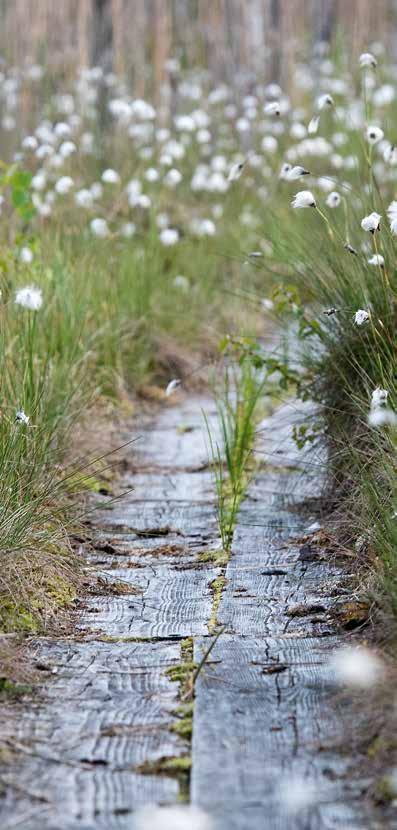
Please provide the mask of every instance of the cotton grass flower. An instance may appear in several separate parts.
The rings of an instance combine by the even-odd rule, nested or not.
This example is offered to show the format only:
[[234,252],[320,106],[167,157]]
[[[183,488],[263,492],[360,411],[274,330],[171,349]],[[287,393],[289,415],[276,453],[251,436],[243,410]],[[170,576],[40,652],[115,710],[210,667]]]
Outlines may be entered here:
[[64,195],[68,194],[71,189],[73,188],[74,184],[73,179],[69,176],[62,176],[55,184],[55,190],[58,195]]
[[393,200],[390,204],[387,209],[387,213],[390,223],[390,229],[393,234],[397,234],[397,201]]
[[184,292],[188,291],[190,287],[190,283],[188,278],[185,276],[181,274],[174,276],[174,278],[173,283],[175,287]]
[[384,161],[391,166],[397,166],[397,146],[390,144],[386,146],[383,155]]
[[369,689],[375,686],[384,676],[384,664],[375,653],[363,646],[345,646],[333,652],[330,661],[330,668],[337,683],[358,689]]
[[359,64],[361,68],[377,68],[377,61],[375,57],[372,53],[362,53],[359,58]]
[[171,168],[167,173],[164,178],[164,183],[167,187],[174,188],[181,182],[183,177],[179,170],[175,168]]
[[17,289],[15,296],[15,304],[32,311],[37,311],[41,308],[43,303],[42,290],[35,286],[31,285],[23,288]]
[[281,110],[279,101],[272,101],[274,102],[269,102],[265,104],[263,109],[265,114],[267,115],[271,115],[280,116]]
[[293,181],[297,180],[303,176],[310,175],[310,171],[300,165],[296,165],[296,166],[291,167],[291,165],[289,170],[285,172],[283,178],[288,181]]
[[169,228],[164,228],[160,233],[160,241],[165,247],[169,247],[175,245],[179,240],[179,233],[177,229]]
[[227,180],[231,182],[238,180],[241,176],[244,169],[245,163],[246,162],[240,162],[232,165],[232,167],[231,167],[228,175]]
[[60,145],[59,150],[59,154],[65,159],[69,157],[75,153],[77,149],[75,144],[71,141],[65,141]]
[[355,312],[354,317],[353,319],[355,324],[360,327],[361,326],[368,322],[370,318],[370,314],[365,310],[360,309]]
[[156,807],[147,807],[143,808],[135,814],[134,830],[213,830],[213,823],[211,818],[200,809],[191,805],[176,805],[178,806]]
[[309,135],[313,135],[317,133],[320,121],[320,120],[319,116],[315,115],[317,116],[313,116],[309,123],[308,128],[308,133]]
[[22,424],[26,426],[29,425],[30,419],[30,417],[26,415],[23,409],[19,410],[18,409],[15,415],[15,422],[19,424]]
[[324,94],[319,97],[319,98],[317,102],[317,106],[320,111],[324,109],[333,107],[334,105],[334,100],[330,94]]
[[110,168],[109,168],[104,171],[103,172],[101,178],[104,183],[111,184],[118,184],[120,181],[120,177],[118,173],[114,170]]
[[341,202],[341,198],[340,194],[336,191],[331,191],[327,197],[326,201],[326,205],[330,208],[334,209],[338,207],[339,206]]
[[170,397],[181,385],[182,381],[179,379],[172,379],[168,384],[165,391],[165,396]]
[[361,220],[361,226],[364,231],[369,232],[373,234],[378,230],[380,226],[381,216],[377,212],[373,212]]
[[314,197],[311,191],[301,191],[296,194],[291,202],[293,208],[300,209],[312,207],[316,208],[316,202]]
[[24,264],[31,264],[33,260],[34,256],[32,250],[28,247],[22,247],[19,254],[19,260]]
[[376,408],[384,406],[387,402],[388,397],[389,393],[388,390],[384,389],[380,387],[376,387],[372,393],[371,400],[371,407]]
[[126,222],[121,226],[120,233],[124,238],[132,238],[134,235],[136,231],[136,227],[135,223],[131,222]]
[[97,217],[91,220],[90,225],[91,232],[96,236],[100,238],[105,238],[109,236],[110,232],[108,225],[105,219]]
[[296,776],[290,777],[284,774],[279,789],[279,800],[288,814],[293,815],[314,806],[319,800],[318,787],[315,783],[304,778]]
[[93,206],[94,202],[93,196],[90,190],[86,188],[82,188],[76,192],[74,196],[74,200],[77,206],[84,208],[89,209]]
[[397,417],[396,413],[392,410],[386,407],[378,407],[371,410],[368,416],[368,425],[375,428],[380,427],[388,426],[397,427]]
[[370,257],[367,261],[369,265],[377,266],[383,268],[384,266],[385,261],[383,256],[379,254],[374,254],[374,255]]
[[384,133],[381,128],[377,126],[372,125],[367,127],[366,132],[366,139],[369,144],[374,146],[381,141],[384,137]]

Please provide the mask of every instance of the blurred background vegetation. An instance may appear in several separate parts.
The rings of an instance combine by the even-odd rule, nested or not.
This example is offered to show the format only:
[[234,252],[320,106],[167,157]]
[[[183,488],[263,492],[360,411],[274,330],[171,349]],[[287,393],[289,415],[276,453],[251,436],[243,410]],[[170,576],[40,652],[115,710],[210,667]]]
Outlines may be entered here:
[[390,55],[397,52],[396,24],[397,4],[394,0],[269,0],[62,0],[61,4],[48,0],[1,0],[0,52],[8,62],[20,66],[29,61],[45,62],[55,72],[63,73],[94,64],[128,77],[137,95],[156,93],[159,99],[169,96],[172,74],[169,58],[179,57],[183,68],[199,65],[208,68],[213,81],[233,82],[239,74],[246,80],[277,81],[285,87],[292,78],[301,48],[343,37],[354,60],[370,32],[372,40],[381,40]]

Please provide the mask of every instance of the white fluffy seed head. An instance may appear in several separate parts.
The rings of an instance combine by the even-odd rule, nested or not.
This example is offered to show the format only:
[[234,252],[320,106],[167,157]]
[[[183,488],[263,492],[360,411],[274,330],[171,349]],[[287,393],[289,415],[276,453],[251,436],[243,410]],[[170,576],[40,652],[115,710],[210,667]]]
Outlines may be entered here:
[[311,191],[299,191],[294,197],[291,203],[293,208],[302,209],[300,208],[316,207],[316,202],[314,197]]
[[382,427],[386,426],[397,427],[397,416],[395,412],[389,408],[385,407],[377,407],[370,410],[368,417],[368,422],[369,426],[376,428],[377,427]]
[[330,667],[336,681],[342,685],[346,685],[355,688],[369,689],[378,683],[384,676],[384,664],[376,654],[368,648],[359,646],[345,646],[333,652],[330,662]]
[[371,400],[371,407],[376,408],[385,405],[387,401],[389,393],[388,390],[384,389],[380,387],[376,387],[372,393]]
[[94,235],[100,238],[106,238],[110,234],[109,228],[105,219],[97,217],[91,220],[90,225],[91,230]]
[[162,807],[161,808],[153,807],[144,808],[137,813],[135,817],[134,830],[212,830],[213,826],[212,821],[208,815],[198,808],[191,806],[184,806],[180,806]]
[[42,307],[43,301],[42,292],[40,288],[30,285],[17,290],[15,296],[15,304],[32,311],[37,311]]
[[374,125],[369,125],[366,130],[366,138],[367,142],[371,145],[375,145],[379,142],[384,138],[384,134],[383,130],[379,127]]
[[359,63],[361,68],[376,68],[377,64],[377,61],[375,57],[372,53],[362,53],[359,58]]
[[181,385],[181,380],[179,379],[172,379],[168,384],[165,391],[165,395],[168,397],[172,395]]
[[381,216],[377,212],[373,212],[361,220],[361,226],[364,231],[373,233],[378,230],[380,226]]
[[354,318],[354,322],[357,326],[361,326],[368,322],[370,318],[369,314],[366,310],[360,309],[355,312]]

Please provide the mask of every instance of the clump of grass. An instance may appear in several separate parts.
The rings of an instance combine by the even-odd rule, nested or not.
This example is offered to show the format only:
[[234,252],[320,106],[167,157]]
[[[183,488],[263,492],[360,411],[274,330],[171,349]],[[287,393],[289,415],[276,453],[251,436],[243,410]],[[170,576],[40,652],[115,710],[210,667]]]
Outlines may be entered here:
[[252,453],[258,409],[264,390],[266,381],[250,360],[243,358],[237,365],[233,364],[225,369],[223,391],[217,402],[220,432],[219,440],[212,435],[207,423],[207,429],[212,457],[217,499],[218,520],[223,550],[227,556],[230,552],[234,530],[240,505],[254,469],[254,465]]

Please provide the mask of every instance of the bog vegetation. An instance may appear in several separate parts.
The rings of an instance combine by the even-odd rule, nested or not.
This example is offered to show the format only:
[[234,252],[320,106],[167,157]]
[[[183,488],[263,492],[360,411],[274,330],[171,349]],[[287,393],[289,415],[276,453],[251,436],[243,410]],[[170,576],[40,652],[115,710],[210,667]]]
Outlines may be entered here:
[[[150,381],[172,394],[176,388],[218,361],[237,365],[241,398],[237,415],[226,398],[220,403],[229,482],[218,481],[224,542],[228,548],[253,440],[252,413],[269,379],[281,389],[315,401],[318,415],[295,433],[299,445],[327,438],[330,452],[329,479],[335,538],[355,551],[372,599],[397,614],[397,511],[395,478],[396,406],[395,342],[397,275],[395,263],[397,152],[395,82],[397,70],[378,43],[353,66],[346,53],[319,50],[314,63],[297,63],[294,89],[287,95],[276,83],[239,89],[209,83],[207,73],[183,71],[175,58],[166,65],[174,89],[173,114],[135,97],[123,79],[95,67],[79,71],[73,83],[60,79],[56,91],[42,66],[5,67],[1,75],[3,163],[1,167],[0,346],[2,354],[0,439],[0,613],[2,630],[38,630],[58,606],[73,597],[77,566],[67,536],[76,521],[76,489],[92,484],[87,459],[72,464],[73,432],[88,410],[92,420],[104,397],[116,404],[130,391],[137,393]],[[265,348],[268,331],[279,342],[281,332],[290,331],[293,349]],[[25,95],[33,102],[23,123],[16,114]]]

